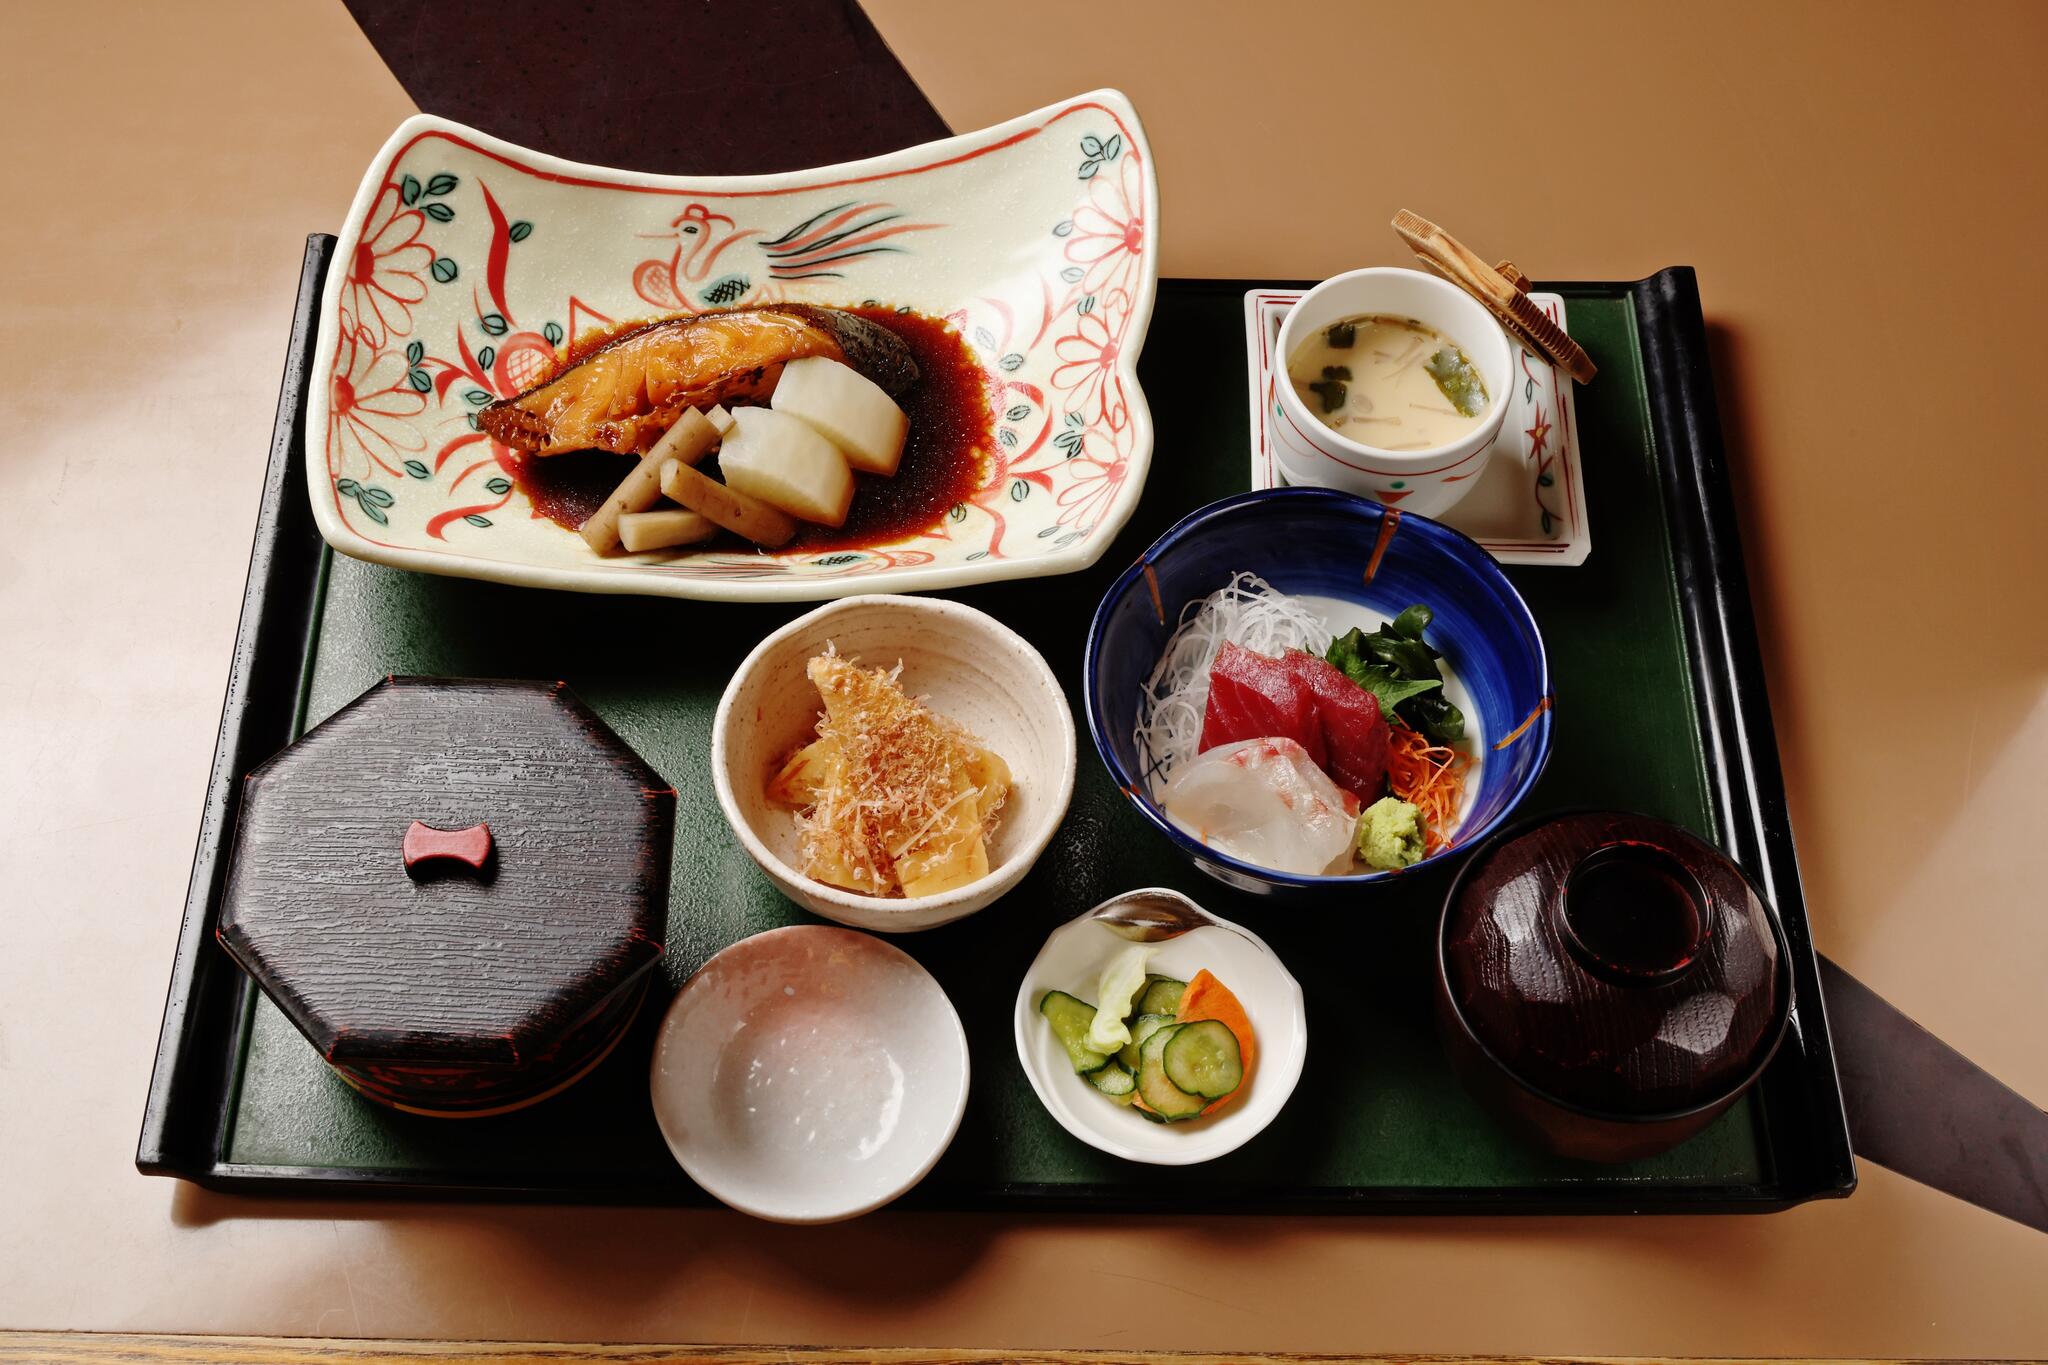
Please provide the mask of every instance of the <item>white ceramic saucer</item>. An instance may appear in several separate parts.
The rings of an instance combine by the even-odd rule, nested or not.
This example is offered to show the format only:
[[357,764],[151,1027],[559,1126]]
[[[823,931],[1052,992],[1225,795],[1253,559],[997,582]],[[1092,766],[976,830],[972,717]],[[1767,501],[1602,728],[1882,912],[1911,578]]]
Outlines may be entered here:
[[1297,1084],[1306,1056],[1305,1003],[1301,987],[1266,943],[1240,926],[1201,928],[1159,945],[1148,970],[1186,980],[1205,967],[1237,996],[1251,1021],[1258,1055],[1244,1092],[1216,1114],[1175,1124],[1158,1124],[1102,1096],[1074,1069],[1038,1008],[1045,991],[1058,989],[1095,1004],[1097,978],[1104,964],[1129,944],[1084,914],[1053,932],[1026,973],[1015,1002],[1014,1025],[1019,1059],[1033,1088],[1050,1113],[1076,1138],[1105,1152],[1134,1161],[1163,1165],[1195,1164],[1222,1156],[1249,1141],[1276,1117]]
[[651,1098],[662,1135],[687,1174],[709,1193],[739,1211],[780,1223],[822,1223],[850,1218],[877,1208],[914,1186],[943,1154],[961,1123],[968,1089],[969,1063],[964,1029],[942,988],[915,960],[878,938],[834,926],[800,925],[767,931],[730,946],[710,959],[677,994],[661,1026],[651,1070]]
[[[1513,358],[1519,375],[1497,447],[1477,485],[1439,519],[1474,539],[1501,563],[1572,567],[1583,563],[1592,549],[1572,384],[1552,366],[1516,347]],[[1277,405],[1272,385],[1279,363],[1275,344],[1283,318],[1306,290],[1268,288],[1249,291],[1245,295],[1251,438],[1250,487],[1255,490],[1282,486],[1286,482],[1274,457],[1272,427]],[[1530,299],[1562,328],[1566,321],[1563,297],[1552,293],[1531,292]]]

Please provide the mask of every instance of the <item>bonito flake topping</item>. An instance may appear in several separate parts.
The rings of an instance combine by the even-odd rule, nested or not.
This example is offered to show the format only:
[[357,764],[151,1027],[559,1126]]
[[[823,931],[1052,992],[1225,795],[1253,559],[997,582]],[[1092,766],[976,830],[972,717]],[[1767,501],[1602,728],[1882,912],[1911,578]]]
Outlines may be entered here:
[[960,726],[906,695],[899,683],[900,669],[865,669],[829,650],[808,663],[807,672],[824,705],[814,740],[791,755],[767,787],[770,799],[799,810],[805,874],[819,881],[869,895],[918,897],[939,894],[978,880],[989,872],[987,843],[1010,787],[1008,764]]

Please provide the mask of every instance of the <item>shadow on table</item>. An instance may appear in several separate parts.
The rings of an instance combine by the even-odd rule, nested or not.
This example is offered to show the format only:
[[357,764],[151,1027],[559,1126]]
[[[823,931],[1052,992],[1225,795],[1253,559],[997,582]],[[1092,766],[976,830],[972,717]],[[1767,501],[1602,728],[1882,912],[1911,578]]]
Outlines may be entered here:
[[[1522,1245],[1549,1243],[1564,1254],[1639,1259],[1764,1286],[1797,1268],[1784,1262],[1796,1240],[1777,1235],[1779,1217],[1359,1217],[1355,1218],[1007,1216],[888,1211],[843,1224],[799,1228],[763,1223],[724,1210],[335,1200],[281,1201],[215,1193],[182,1182],[173,1201],[172,1218],[181,1227],[206,1227],[243,1218],[378,1223],[387,1236],[386,1256],[398,1274],[430,1277],[437,1262],[470,1260],[526,1268],[572,1302],[619,1306],[649,1303],[670,1292],[680,1273],[703,1259],[736,1269],[765,1266],[797,1285],[884,1314],[907,1310],[964,1278],[987,1261],[998,1237],[1083,1229],[1102,1238],[1106,1254],[1150,1233],[1186,1251],[1190,1266],[1283,1252],[1282,1243],[1340,1236],[1442,1249],[1447,1241],[1482,1262]],[[432,1248],[412,1239],[432,1232]]]
[[171,1205],[171,1220],[180,1228],[205,1228],[238,1220],[290,1220],[376,1223],[389,1235],[391,1257],[402,1262],[411,1234],[433,1233],[432,1259],[528,1263],[540,1279],[579,1301],[638,1304],[667,1292],[679,1271],[697,1260],[766,1262],[796,1283],[884,1311],[923,1298],[974,1270],[1003,1224],[993,1219],[941,1214],[881,1215],[829,1226],[787,1226],[763,1222],[721,1209],[335,1200],[270,1200],[220,1193],[180,1181]]

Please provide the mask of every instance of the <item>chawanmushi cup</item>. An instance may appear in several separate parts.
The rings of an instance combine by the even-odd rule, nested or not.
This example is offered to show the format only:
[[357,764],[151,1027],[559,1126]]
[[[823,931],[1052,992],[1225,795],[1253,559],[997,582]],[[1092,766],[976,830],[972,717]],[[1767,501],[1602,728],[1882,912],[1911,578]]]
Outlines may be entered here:
[[1400,510],[1439,518],[1473,488],[1495,450],[1509,404],[1516,347],[1487,308],[1461,289],[1436,276],[1413,270],[1381,267],[1356,270],[1334,276],[1311,289],[1287,313],[1276,341],[1278,366],[1283,372],[1295,348],[1313,333],[1345,319],[1365,315],[1388,315],[1421,321],[1460,347],[1482,376],[1490,402],[1482,421],[1458,440],[1421,450],[1395,452],[1359,442],[1332,429],[1313,413],[1282,374],[1274,385],[1280,411],[1275,426],[1276,459],[1290,484],[1328,487],[1365,496]]

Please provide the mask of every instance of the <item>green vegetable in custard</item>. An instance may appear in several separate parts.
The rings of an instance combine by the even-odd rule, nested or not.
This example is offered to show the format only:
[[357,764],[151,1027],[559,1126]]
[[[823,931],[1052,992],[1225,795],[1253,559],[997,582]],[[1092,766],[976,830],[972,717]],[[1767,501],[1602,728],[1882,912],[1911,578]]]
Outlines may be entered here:
[[1364,810],[1359,817],[1356,839],[1358,854],[1370,867],[1380,870],[1394,870],[1415,864],[1424,857],[1426,828],[1424,817],[1415,805],[1392,796],[1382,798]]
[[1349,388],[1343,380],[1327,379],[1322,381],[1312,382],[1306,386],[1309,390],[1319,395],[1321,399],[1321,411],[1325,414],[1336,412],[1344,406]]
[[1488,397],[1482,378],[1465,354],[1455,346],[1447,344],[1439,348],[1424,365],[1446,398],[1460,414],[1469,417],[1478,415],[1486,406]]
[[1326,331],[1327,344],[1334,349],[1350,349],[1356,342],[1356,322],[1347,320],[1331,324]]
[[1463,738],[1465,725],[1461,710],[1441,695],[1442,675],[1435,661],[1440,656],[1421,638],[1434,617],[1429,608],[1419,604],[1406,609],[1391,622],[1370,634],[1355,628],[1332,642],[1325,658],[1377,698],[1383,715],[1398,720],[1437,743],[1452,743]]
[[1349,366],[1325,366],[1322,370],[1322,379],[1327,380],[1338,380],[1349,381],[1353,379],[1353,374]]

